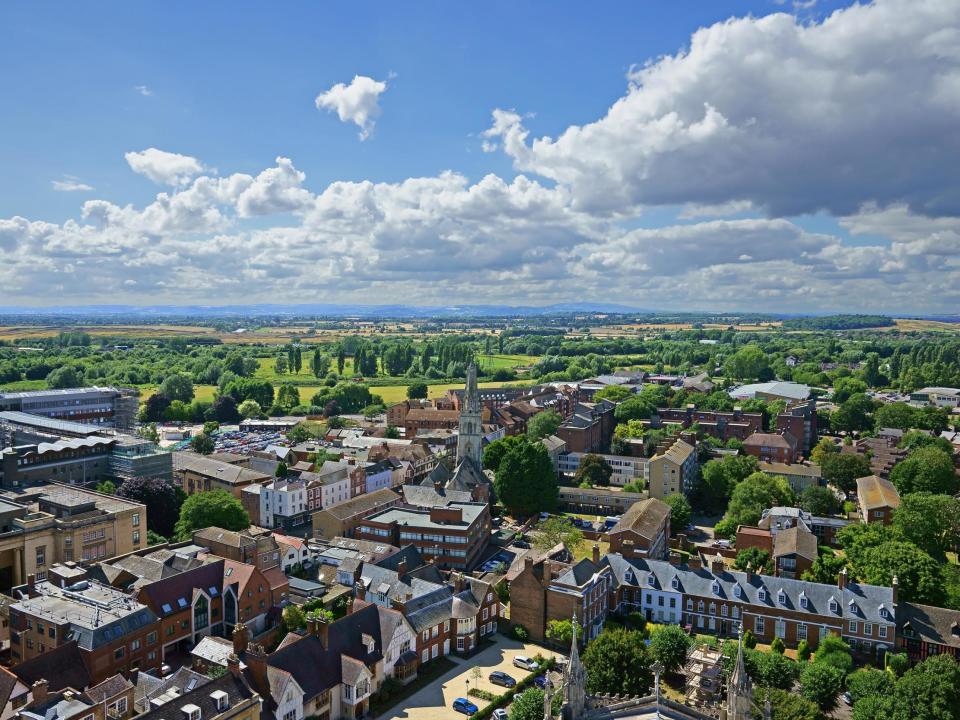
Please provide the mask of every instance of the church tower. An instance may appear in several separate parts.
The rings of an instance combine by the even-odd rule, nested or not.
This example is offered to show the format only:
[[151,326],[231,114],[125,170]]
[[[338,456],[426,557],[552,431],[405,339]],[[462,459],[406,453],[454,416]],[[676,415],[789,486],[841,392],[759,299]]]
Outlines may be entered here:
[[586,671],[579,657],[578,645],[579,627],[575,613],[572,620],[572,638],[571,649],[567,667],[564,673],[564,699],[561,712],[563,720],[578,720],[583,716],[586,704]]
[[457,465],[467,459],[473,462],[477,470],[481,469],[481,456],[482,422],[481,407],[477,385],[477,370],[475,364],[471,363],[467,369],[465,390],[459,420],[459,429],[457,449]]
[[753,698],[752,683],[745,667],[743,651],[743,629],[741,625],[739,634],[737,658],[728,683],[727,712],[727,720],[750,720],[753,716],[751,707]]

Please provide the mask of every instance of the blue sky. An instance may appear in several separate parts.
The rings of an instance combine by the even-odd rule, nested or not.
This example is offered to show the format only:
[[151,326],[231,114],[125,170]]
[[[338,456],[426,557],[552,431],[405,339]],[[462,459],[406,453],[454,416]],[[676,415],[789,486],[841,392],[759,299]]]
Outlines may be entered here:
[[[936,310],[960,297],[956,284],[937,285],[936,296],[919,298],[904,289],[905,275],[929,271],[930,254],[915,248],[876,262],[872,277],[851,274],[852,252],[895,253],[895,245],[947,237],[949,264],[957,234],[955,199],[937,187],[954,179],[948,142],[942,156],[900,168],[903,177],[870,187],[870,179],[899,166],[873,166],[870,142],[840,142],[858,121],[866,134],[878,119],[862,98],[820,97],[825,67],[843,83],[863,74],[862,63],[902,50],[903,37],[880,37],[834,61],[828,57],[831,23],[865,35],[897,13],[911,13],[916,38],[954,27],[956,13],[932,0],[916,16],[903,0],[880,0],[855,18],[841,3],[689,2],[620,2],[597,9],[575,2],[275,4],[241,2],[193,4],[11,2],[0,5],[0,99],[0,222],[7,221],[7,251],[24,261],[42,255],[44,269],[20,270],[0,294],[2,304],[60,304],[122,299],[140,303],[277,298],[448,302],[606,300],[647,306],[704,307],[702,287],[732,283],[706,299],[730,310],[749,263],[759,276],[796,271],[808,280],[762,288],[773,309],[837,308],[872,283],[906,311]],[[304,176],[297,199],[244,211],[221,198],[207,208],[223,217],[194,227],[182,219],[149,221],[119,211],[146,212],[159,193],[183,193],[188,182],[164,186],[125,158],[148,148],[196,159],[199,169],[188,178],[257,177],[283,156]],[[828,102],[836,105],[802,120],[797,141],[810,146],[781,152],[767,163],[760,155],[775,142],[767,136],[717,164],[718,182],[686,192],[683,186],[731,145],[699,149],[687,168],[676,164],[686,150],[663,136],[670,117],[680,117],[682,144],[704,142],[694,128],[709,105],[743,134],[766,122],[773,126]],[[551,211],[516,220],[530,205],[511,189],[505,205],[484,206],[501,220],[488,224],[443,200],[449,192],[465,194],[490,173],[512,188],[518,176],[535,184]],[[359,75],[387,85],[372,102],[378,112],[368,138],[360,139],[357,126],[315,105],[316,96]],[[633,96],[627,73],[647,62],[662,76],[705,78],[665,99],[634,98],[639,109],[619,123],[601,123],[615,104]],[[332,182],[366,183],[385,188],[365,200],[378,222],[333,226],[330,207],[314,208]],[[801,236],[805,255],[723,251],[704,267],[677,261],[698,242],[725,247],[717,231],[779,246]],[[765,68],[809,63],[810,89],[788,76],[757,82],[750,33],[790,33],[798,41],[770,40]],[[462,187],[417,192],[416,205],[436,213],[409,226],[399,209],[410,198],[396,188],[411,178],[441,178],[445,170],[464,177]],[[392,256],[414,242],[422,269],[456,260],[472,270],[468,280],[445,271],[430,288]],[[195,279],[218,268],[209,251],[191,256],[189,243],[223,244],[234,277],[203,294]],[[321,269],[301,274],[264,269],[263,246],[290,247],[289,264]],[[633,237],[630,231],[691,226],[700,234],[667,259],[674,235]],[[713,27],[719,42],[706,44],[705,60],[683,55],[697,29]],[[904,155],[917,156],[901,132],[877,131],[876,155],[902,142]],[[914,66],[919,77],[930,57],[891,57],[907,67],[885,81],[898,84]],[[595,125],[604,130],[602,141],[559,137]],[[619,252],[629,254],[631,271],[604,278]],[[849,290],[814,299],[804,288],[811,282]],[[517,111],[496,133],[486,134],[496,109]],[[957,59],[945,53],[941,88],[955,79]],[[750,175],[725,187],[724,179],[752,162]],[[114,251],[99,259],[92,250],[99,235]],[[761,20],[772,13],[789,15],[777,29]],[[91,190],[57,191],[52,183],[87,186]],[[687,70],[668,68],[663,56],[682,60]],[[849,111],[851,127],[827,127]],[[103,201],[99,214],[81,208],[87,201]],[[796,165],[798,176],[771,192]],[[515,257],[490,245],[517,245]],[[96,288],[69,277],[97,277]],[[649,94],[655,75],[637,81]],[[926,100],[941,103],[933,83]],[[782,80],[787,100],[776,98]]]

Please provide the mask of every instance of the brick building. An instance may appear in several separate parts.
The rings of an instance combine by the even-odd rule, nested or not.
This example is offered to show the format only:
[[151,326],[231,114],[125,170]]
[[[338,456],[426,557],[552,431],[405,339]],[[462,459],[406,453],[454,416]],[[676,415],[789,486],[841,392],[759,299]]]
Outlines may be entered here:
[[650,427],[658,428],[666,424],[679,424],[685,429],[696,423],[700,433],[714,437],[724,442],[733,438],[744,440],[752,434],[763,431],[763,414],[744,412],[737,406],[733,411],[716,411],[697,409],[695,404],[689,404],[684,408],[659,408],[649,422]]
[[757,458],[761,461],[777,463],[790,464],[797,460],[797,441],[790,433],[783,433],[754,433],[744,440],[743,447],[744,452]]
[[615,404],[605,399],[595,403],[578,402],[572,412],[557,429],[556,436],[565,441],[570,452],[585,453],[602,452],[608,448],[615,424],[614,414]]
[[913,603],[902,603],[897,610],[897,623],[898,649],[907,653],[911,661],[918,662],[937,654],[949,654],[960,661],[960,611]]
[[894,513],[900,504],[900,497],[894,485],[889,481],[874,475],[857,479],[857,504],[861,519],[864,523],[877,522],[887,525],[891,524]]
[[654,498],[649,498],[633,504],[621,517],[617,524],[608,533],[610,552],[619,553],[625,557],[650,557],[656,559],[666,559],[669,551],[670,523],[670,507],[665,503]]
[[360,496],[314,513],[312,517],[313,533],[315,537],[330,539],[337,537],[353,537],[358,527],[366,517],[383,511],[401,503],[401,497],[392,490],[382,489],[370,494]]

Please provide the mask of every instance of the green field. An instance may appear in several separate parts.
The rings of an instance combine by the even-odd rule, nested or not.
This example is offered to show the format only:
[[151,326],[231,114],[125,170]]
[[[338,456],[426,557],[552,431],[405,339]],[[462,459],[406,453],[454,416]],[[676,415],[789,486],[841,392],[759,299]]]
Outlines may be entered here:
[[515,355],[477,354],[476,361],[479,369],[483,374],[491,373],[499,369],[510,368],[523,367],[535,364],[540,357],[531,355]]

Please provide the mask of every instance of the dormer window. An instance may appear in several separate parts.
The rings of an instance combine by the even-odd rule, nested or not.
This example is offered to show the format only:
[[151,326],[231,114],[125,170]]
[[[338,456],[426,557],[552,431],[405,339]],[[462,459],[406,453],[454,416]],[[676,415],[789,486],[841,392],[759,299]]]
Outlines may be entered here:
[[720,586],[719,582],[715,581],[714,581],[712,585],[712,590],[713,594],[718,595],[719,595],[720,591]]
[[742,591],[741,586],[735,584],[734,589],[734,594],[736,598],[740,598],[742,595]]
[[786,604],[787,597],[785,593],[781,588],[778,592],[778,602],[781,606]]
[[889,613],[885,606],[881,604],[879,607],[879,613],[880,617],[884,619],[888,619],[889,617]]
[[632,584],[634,580],[633,574],[631,570],[628,569],[625,574],[625,581],[628,583]]
[[651,587],[655,586],[655,578],[656,577],[651,574],[650,573],[647,577],[647,585]]
[[765,588],[760,588],[758,592],[758,599],[764,603],[767,599],[767,593]]
[[835,598],[831,597],[829,604],[829,609],[831,613],[837,613],[839,608],[839,604]]
[[799,598],[801,608],[806,609],[808,608],[808,600],[805,594],[802,591]]
[[679,578],[675,575],[672,579],[671,584],[674,589],[678,589],[679,587]]

